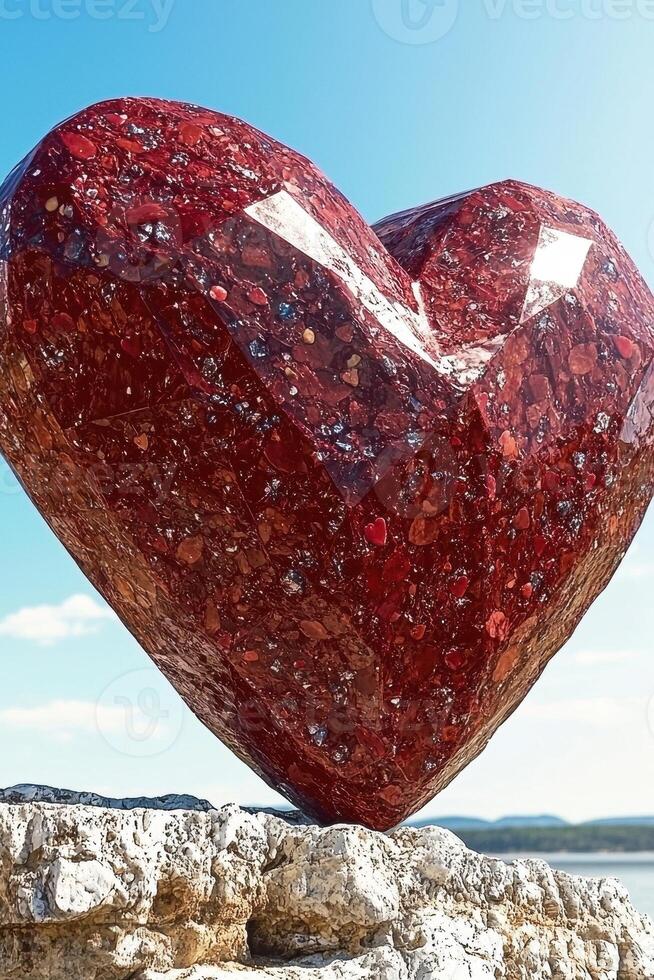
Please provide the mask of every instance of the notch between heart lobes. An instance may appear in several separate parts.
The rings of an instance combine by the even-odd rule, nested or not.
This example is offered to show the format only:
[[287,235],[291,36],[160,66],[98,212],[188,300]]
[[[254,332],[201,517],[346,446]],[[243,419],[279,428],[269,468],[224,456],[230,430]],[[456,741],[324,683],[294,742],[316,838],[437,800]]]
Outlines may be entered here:
[[371,228],[309,162],[238,120],[192,106],[133,98],[92,107],[55,129],[2,188],[0,447],[50,526],[200,719],[275,787],[322,820],[353,819],[384,830],[416,810],[466,766],[523,698],[614,572],[646,511],[652,492],[654,304],[648,288],[616,239],[591,210],[512,180],[394,216]]

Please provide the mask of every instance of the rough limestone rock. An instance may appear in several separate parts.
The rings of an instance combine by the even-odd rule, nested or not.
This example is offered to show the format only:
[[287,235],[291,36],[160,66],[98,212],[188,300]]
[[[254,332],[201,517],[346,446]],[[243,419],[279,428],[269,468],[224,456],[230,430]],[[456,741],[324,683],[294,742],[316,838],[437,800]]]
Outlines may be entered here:
[[[186,797],[116,802],[90,796],[82,797],[22,787],[0,794],[0,978],[21,980],[246,980],[250,977],[293,980],[646,980],[654,979],[654,924],[634,910],[623,886],[612,880],[591,881],[554,872],[542,861],[520,861],[511,865],[470,852],[449,832],[435,828],[398,830],[386,836],[352,826],[322,828],[266,812],[247,812],[232,805],[216,811]],[[170,810],[176,799],[187,808]]]

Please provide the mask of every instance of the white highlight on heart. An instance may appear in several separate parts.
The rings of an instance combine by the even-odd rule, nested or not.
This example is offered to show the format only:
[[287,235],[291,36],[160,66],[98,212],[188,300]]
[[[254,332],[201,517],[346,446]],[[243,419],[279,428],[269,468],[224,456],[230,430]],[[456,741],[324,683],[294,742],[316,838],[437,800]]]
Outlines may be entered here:
[[433,355],[426,349],[425,342],[430,339],[432,347],[436,347],[422,302],[418,283],[414,284],[414,294],[418,300],[420,312],[414,311],[402,304],[388,299],[327,230],[286,191],[281,191],[245,209],[246,214],[337,276],[366,310],[374,316],[381,326],[424,361],[437,370],[443,369],[436,359],[439,352],[434,348]]
[[577,286],[587,259],[590,249],[593,244],[592,240],[570,234],[545,225],[540,228],[539,240],[530,270],[530,281],[520,322],[522,323],[540,313]]

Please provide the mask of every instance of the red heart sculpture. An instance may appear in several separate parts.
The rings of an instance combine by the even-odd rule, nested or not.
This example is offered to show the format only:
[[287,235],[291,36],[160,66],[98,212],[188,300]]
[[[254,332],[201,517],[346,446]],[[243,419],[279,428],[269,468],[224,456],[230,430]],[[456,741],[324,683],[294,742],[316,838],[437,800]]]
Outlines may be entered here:
[[200,719],[271,784],[321,820],[347,819],[385,830],[423,805],[475,757],[525,695],[613,574],[652,496],[654,417],[654,305],[649,291],[619,243],[591,211],[516,181],[498,184],[387,219],[372,229],[309,162],[240,121],[192,106],[130,99],[94,106],[54,130],[10,177],[3,190],[0,446],[47,522]]

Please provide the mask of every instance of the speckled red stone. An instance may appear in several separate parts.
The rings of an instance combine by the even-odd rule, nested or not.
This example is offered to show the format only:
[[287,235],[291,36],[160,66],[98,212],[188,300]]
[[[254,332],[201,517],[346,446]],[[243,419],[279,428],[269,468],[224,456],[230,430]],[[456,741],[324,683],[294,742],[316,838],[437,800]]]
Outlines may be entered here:
[[502,183],[387,219],[372,229],[309,162],[243,123],[193,106],[131,99],[94,106],[56,128],[10,177],[2,189],[0,399],[0,447],[51,527],[201,720],[276,787],[314,816],[387,828],[419,808],[470,761],[520,701],[610,578],[644,514],[652,493],[654,421],[654,305],[651,294],[617,240],[590,210],[517,182]]

